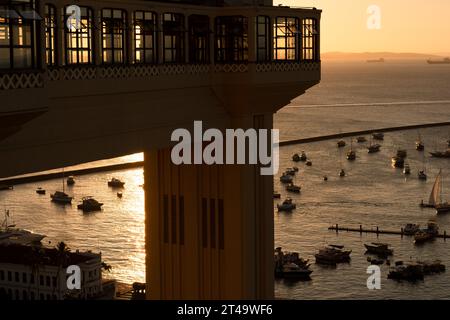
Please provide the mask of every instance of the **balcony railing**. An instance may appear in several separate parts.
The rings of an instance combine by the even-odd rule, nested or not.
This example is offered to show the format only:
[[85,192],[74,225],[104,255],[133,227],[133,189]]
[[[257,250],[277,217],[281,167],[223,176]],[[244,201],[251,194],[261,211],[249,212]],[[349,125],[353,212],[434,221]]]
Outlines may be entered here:
[[320,71],[320,62],[308,61],[300,62],[279,62],[230,64],[217,64],[213,65],[203,64],[178,64],[156,65],[121,65],[99,66],[61,67],[50,68],[45,71],[37,72],[20,72],[0,74],[0,90],[7,90],[37,88],[44,88],[47,82],[60,81],[65,81],[119,79],[130,79],[134,78],[149,79],[161,76],[198,75],[229,73],[241,74],[250,72],[263,73],[274,72],[278,73],[285,72],[293,72]]

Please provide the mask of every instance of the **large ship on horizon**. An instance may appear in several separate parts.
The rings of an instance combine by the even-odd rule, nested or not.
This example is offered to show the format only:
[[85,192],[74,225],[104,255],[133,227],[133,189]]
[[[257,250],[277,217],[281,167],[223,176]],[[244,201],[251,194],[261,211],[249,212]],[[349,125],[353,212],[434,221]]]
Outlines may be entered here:
[[434,60],[428,59],[427,62],[429,64],[450,64],[450,58],[448,57],[441,60]]

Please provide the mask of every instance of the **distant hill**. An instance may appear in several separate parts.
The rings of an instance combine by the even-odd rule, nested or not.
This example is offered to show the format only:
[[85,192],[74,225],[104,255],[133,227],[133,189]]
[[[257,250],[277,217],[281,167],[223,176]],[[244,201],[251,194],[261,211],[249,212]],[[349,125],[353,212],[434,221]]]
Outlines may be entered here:
[[410,53],[377,52],[365,52],[359,53],[337,52],[327,52],[321,54],[322,60],[367,60],[378,59],[383,58],[387,60],[413,60],[440,59],[446,56],[440,56],[442,55],[432,54]]

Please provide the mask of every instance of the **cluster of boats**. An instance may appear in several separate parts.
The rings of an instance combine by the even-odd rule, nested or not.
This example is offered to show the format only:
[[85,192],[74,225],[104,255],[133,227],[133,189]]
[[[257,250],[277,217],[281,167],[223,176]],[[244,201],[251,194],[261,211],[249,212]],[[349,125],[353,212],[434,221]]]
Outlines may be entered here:
[[309,260],[301,258],[300,257],[298,252],[283,252],[282,247],[275,248],[274,259],[274,272],[276,278],[280,278],[294,280],[309,280],[310,276],[313,271],[309,269],[310,265]]
[[419,280],[423,280],[424,276],[439,273],[445,272],[446,268],[439,260],[429,262],[423,261],[413,261],[405,263],[401,261],[396,262],[394,266],[390,268],[388,276],[389,279],[402,280],[414,281]]
[[[63,178],[62,191],[57,191],[50,195],[51,201],[59,204],[66,205],[71,204],[74,198],[68,195],[65,191],[65,185],[70,186],[75,185],[75,179],[73,176],[69,176],[65,182],[64,176]],[[88,197],[83,197],[81,202],[76,207],[86,213],[90,212],[99,211],[101,210],[104,204],[98,201],[91,196],[86,196]],[[107,184],[111,187],[116,188],[123,188],[126,183],[116,178],[112,178]],[[40,195],[46,195],[46,190],[41,187],[36,188],[36,193]],[[122,197],[122,193],[118,191],[117,195],[120,199]]]

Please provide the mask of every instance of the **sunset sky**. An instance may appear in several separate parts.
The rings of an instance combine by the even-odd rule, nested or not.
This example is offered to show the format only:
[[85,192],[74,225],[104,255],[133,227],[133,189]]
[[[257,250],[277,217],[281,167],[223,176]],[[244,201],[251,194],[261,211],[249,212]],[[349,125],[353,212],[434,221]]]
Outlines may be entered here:
[[[322,23],[322,52],[336,51],[353,52],[379,51],[427,53],[450,53],[450,0],[274,0],[275,4],[306,7],[313,6],[323,10]],[[378,5],[381,10],[381,30],[368,30],[367,25],[368,14],[367,10],[370,5]]]

